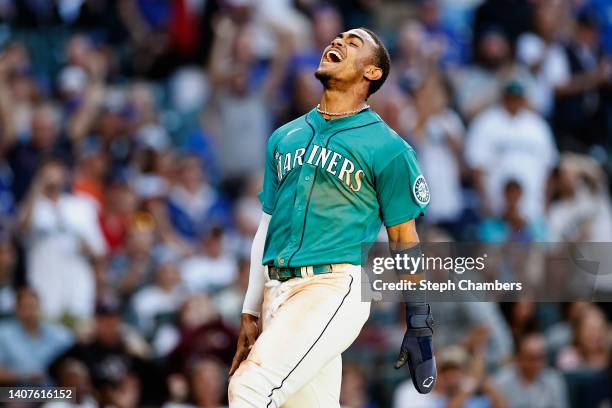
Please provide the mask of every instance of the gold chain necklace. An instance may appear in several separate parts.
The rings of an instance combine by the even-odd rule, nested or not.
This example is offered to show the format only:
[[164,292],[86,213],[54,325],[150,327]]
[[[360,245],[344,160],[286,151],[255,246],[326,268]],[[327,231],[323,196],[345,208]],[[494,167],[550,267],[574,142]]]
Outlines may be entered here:
[[344,112],[330,112],[323,110],[320,108],[320,104],[319,103],[316,107],[317,112],[323,115],[330,116],[347,116],[359,113],[362,111],[370,108],[370,105],[366,104],[362,107],[358,109],[352,111]]

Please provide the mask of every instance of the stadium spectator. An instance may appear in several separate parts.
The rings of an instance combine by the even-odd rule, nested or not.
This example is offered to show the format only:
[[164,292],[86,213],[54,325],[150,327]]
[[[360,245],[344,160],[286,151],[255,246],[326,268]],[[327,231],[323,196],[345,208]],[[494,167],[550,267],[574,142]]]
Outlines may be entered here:
[[423,0],[418,3],[418,8],[417,12],[419,20],[424,26],[426,36],[423,46],[429,48],[431,53],[437,54],[437,59],[442,67],[446,70],[456,69],[463,65],[467,58],[467,45],[464,37],[462,33],[454,32],[442,18],[442,9],[440,0]]
[[43,320],[37,294],[31,288],[22,288],[17,292],[16,309],[16,317],[0,322],[0,383],[7,386],[50,385],[47,374],[47,369],[57,355],[65,351],[74,341],[73,336],[67,329],[59,325]]
[[548,327],[545,333],[545,337],[547,344],[547,348],[551,357],[550,361],[556,361],[559,351],[567,346],[570,346],[573,340],[573,329],[577,326],[578,322],[587,311],[595,307],[590,303],[583,300],[578,302],[569,302],[562,304],[560,310],[561,316],[561,320]]
[[[198,156],[188,156],[180,159],[176,184],[169,192],[168,202],[170,219],[175,230],[185,239],[191,241],[196,241],[198,237],[205,229],[206,225],[215,220],[215,212],[219,213],[220,203],[218,194],[213,187],[209,184],[203,171],[203,166]],[[216,216],[222,221],[220,214]]]
[[492,26],[486,30],[478,40],[474,53],[474,65],[468,65],[451,76],[457,105],[460,113],[466,120],[471,121],[480,113],[499,102],[504,86],[512,79],[519,79],[527,85],[525,95],[528,100],[532,101],[533,79],[528,71],[513,61],[511,50],[511,46],[505,34],[498,27]]
[[[238,199],[235,205],[235,216],[236,228],[242,239],[249,241],[256,232],[261,216],[259,196],[258,196],[263,180],[261,173],[250,177],[244,189],[242,194]],[[247,255],[250,248],[249,242],[244,242],[239,249],[240,251],[245,250],[244,254]]]
[[160,325],[172,318],[174,318],[180,307],[187,298],[187,290],[181,283],[180,276],[176,265],[170,261],[167,261],[158,266],[154,283],[146,286],[134,294],[132,301],[131,308],[134,314],[136,326],[148,338],[152,338]]
[[72,388],[74,400],[69,402],[57,400],[59,401],[45,402],[41,408],[98,408],[99,406],[95,397],[95,391],[92,387],[90,377],[86,367],[83,363],[72,359],[67,359],[58,367],[57,380],[56,386],[61,387]]
[[555,242],[612,242],[612,211],[607,190],[607,181],[599,166],[594,160],[587,157],[574,154],[565,154],[561,159],[558,171],[551,186],[553,199],[548,212],[548,221],[550,232],[550,241]]
[[105,196],[105,178],[107,173],[108,163],[106,154],[92,141],[87,145],[82,145],[76,161],[76,165],[74,171],[74,177],[72,183],[72,190],[75,195],[91,200],[98,213],[104,212]]
[[0,317],[8,316],[15,311],[15,307],[16,295],[14,287],[15,272],[17,260],[16,250],[10,236],[4,235],[6,236],[0,236]]
[[182,376],[175,376],[170,379],[172,383],[170,387],[171,393],[170,400],[163,405],[163,408],[218,408],[225,407],[226,394],[225,389],[226,388],[225,369],[222,363],[214,358],[206,357],[202,359],[194,362],[187,379]]
[[75,143],[79,143],[89,136],[105,97],[106,88],[104,83],[109,69],[109,62],[103,53],[95,49],[90,39],[83,35],[75,35],[66,43],[65,52],[66,64],[59,73],[57,79],[57,85],[60,97],[65,111],[67,132],[68,137]]
[[609,126],[606,122],[605,118],[609,111],[610,101],[606,91],[612,84],[612,65],[610,59],[602,55],[600,44],[600,37],[597,18],[589,11],[583,11],[577,17],[575,24],[575,34],[568,40],[563,49],[564,62],[557,63],[557,76],[553,77],[555,88],[555,107],[553,123],[561,145],[565,148],[583,152],[595,146],[609,146]]
[[415,407],[419,408],[450,407],[462,407],[469,408],[481,407],[502,408],[506,407],[505,399],[487,376],[484,367],[484,360],[483,355],[471,356],[459,346],[454,346],[437,352],[437,364],[438,376],[434,390],[429,394],[424,395],[418,394],[410,382],[406,381],[399,386],[394,396],[393,408],[402,408]]
[[342,382],[340,396],[340,403],[343,408],[377,408],[377,406],[369,400],[367,393],[367,378],[363,368],[356,364],[344,364],[342,371]]
[[541,407],[556,407],[563,408],[568,406],[568,399],[566,385],[560,374],[553,369],[546,367],[547,352],[544,338],[538,334],[529,334],[521,339],[518,344],[517,354],[513,365],[502,368],[495,377],[494,382],[507,401],[510,408],[527,406],[536,408]]
[[492,26],[497,26],[507,34],[512,45],[519,35],[528,30],[531,17],[533,13],[533,3],[527,0],[486,0],[476,7],[473,25],[473,30],[476,43],[481,36],[485,35],[486,31]]
[[215,359],[209,358],[199,362],[193,367],[190,382],[194,403],[193,408],[219,408],[226,405],[222,402],[226,399],[226,379],[225,370],[220,362]]
[[137,376],[130,373],[122,376],[116,379],[114,379],[112,383],[107,383],[100,387],[100,395],[99,399],[102,406],[114,406],[124,408],[136,408],[140,406],[141,400],[142,386]]
[[449,229],[451,233],[458,233],[458,222],[463,210],[463,197],[461,189],[461,174],[463,166],[463,146],[465,129],[459,116],[450,107],[449,95],[442,78],[438,75],[432,74],[425,78],[418,88],[413,91],[416,115],[415,122],[410,132],[412,141],[418,152],[422,170],[428,181],[432,198],[428,210],[428,223],[438,224]]
[[562,43],[562,34],[563,24],[559,24],[563,16],[561,2],[543,1],[536,5],[532,19],[532,31],[524,33],[518,38],[516,49],[517,59],[529,69],[537,80],[533,85],[535,97],[532,105],[545,117],[550,118],[554,110],[555,87],[562,81],[562,77],[567,65]]
[[146,214],[142,213],[133,218],[127,233],[125,249],[112,257],[110,261],[108,276],[108,283],[116,292],[116,294],[127,300],[138,289],[145,285],[148,281],[152,279],[154,274],[154,262],[152,252],[156,243],[152,218]]
[[465,153],[467,163],[473,171],[473,175],[483,210],[485,214],[499,215],[501,211],[504,183],[513,178],[520,183],[524,192],[521,208],[521,215],[532,221],[543,215],[545,204],[545,187],[550,172],[556,163],[558,154],[550,128],[541,116],[527,109],[524,85],[515,79],[505,85],[503,101],[500,105],[489,108],[476,117],[469,127]]
[[240,322],[238,318],[242,310],[242,306],[244,297],[248,284],[250,265],[250,260],[247,258],[240,258],[238,264],[238,275],[232,284],[217,292],[212,299],[224,322],[232,325],[236,328],[239,328]]
[[226,364],[230,363],[233,357],[233,343],[236,339],[236,332],[221,319],[210,298],[204,295],[196,295],[189,298],[184,304],[180,312],[178,321],[176,325],[178,332],[174,338],[176,347],[171,352],[168,357],[170,372],[188,372],[192,361],[212,354]]
[[136,400],[135,405],[130,404],[127,406],[138,406],[138,401],[141,397],[144,405],[149,400],[162,398],[164,392],[162,372],[151,362],[145,358],[146,354],[141,350],[131,334],[129,329],[122,321],[119,305],[115,299],[106,299],[96,304],[95,317],[95,325],[92,333],[75,344],[57,357],[50,367],[50,372],[57,380],[59,373],[59,369],[66,360],[76,360],[81,362],[86,366],[91,378],[93,387],[101,394],[101,403],[116,403],[118,399]]
[[391,78],[395,82],[404,90],[412,90],[417,87],[424,79],[429,69],[437,67],[439,55],[432,53],[425,45],[425,29],[422,23],[416,20],[409,20],[404,22],[399,29],[398,36],[397,52],[393,59],[393,63],[394,69],[390,72]]
[[104,184],[104,201],[100,218],[100,225],[110,252],[114,256],[118,256],[121,252],[125,250],[130,222],[136,218],[136,210],[138,204],[134,191],[130,189],[126,182],[117,177]]
[[577,322],[574,332],[573,344],[567,346],[560,351],[557,362],[558,368],[564,371],[593,370],[601,370],[607,367],[610,355],[609,328],[604,315],[599,309],[588,309]]
[[437,348],[446,348],[460,343],[469,353],[485,353],[487,365],[492,368],[504,363],[512,352],[512,337],[506,321],[505,321],[498,305],[494,303],[468,301],[455,303],[445,302],[436,302],[432,304],[432,312],[436,317],[437,336],[436,341]]
[[6,45],[0,58],[0,82],[2,86],[0,92],[0,113],[2,120],[2,140],[1,145],[3,154],[17,140],[23,140],[31,133],[32,117],[35,105],[41,97],[40,93],[32,76],[32,63],[29,52],[23,43],[16,41]]
[[89,201],[64,191],[67,185],[67,170],[63,163],[58,161],[49,161],[42,166],[35,179],[22,209],[20,223],[27,246],[28,281],[39,294],[44,315],[51,318],[58,318],[65,314],[82,319],[86,319],[92,316],[95,300],[94,276],[90,259],[106,255],[106,245],[99,225],[96,207]]
[[[599,23],[592,11],[585,9],[578,13],[576,20],[563,25],[558,22],[569,20],[564,16],[562,3],[546,1],[537,5],[534,17],[534,32],[521,35],[517,47],[517,57],[531,69],[537,79],[535,86],[538,95],[536,105],[545,116],[551,118],[559,144],[562,148],[583,151],[595,145],[605,145],[606,125],[602,120],[605,114],[608,101],[603,90],[610,85],[612,71],[609,62],[602,56],[598,28]],[[562,37],[564,27],[573,27],[573,35],[566,39]]]
[[9,146],[5,145],[7,161],[13,174],[12,189],[15,201],[19,202],[26,197],[32,181],[42,162],[51,158],[55,158],[70,166],[73,161],[73,153],[72,146],[69,140],[61,135],[61,127],[59,113],[51,103],[46,102],[37,105],[33,108],[31,122],[31,131],[23,139],[7,141]]
[[[210,61],[210,73],[213,86],[213,105],[210,110],[216,114],[216,144],[221,168],[226,178],[236,182],[236,177],[243,177],[262,168],[264,160],[264,144],[273,128],[271,115],[275,97],[281,84],[291,50],[289,42],[284,39],[285,32],[281,28],[270,23],[270,27],[275,36],[275,52],[269,64],[259,60],[254,43],[256,33],[253,25],[237,25],[228,18],[223,18],[218,24]],[[247,138],[244,129],[249,129]]]
[[535,314],[537,308],[535,302],[522,301],[524,302],[508,303],[502,303],[501,308],[509,323],[510,329],[512,333],[514,344],[519,344],[519,341],[527,335],[535,332],[538,328],[538,320]]
[[504,200],[502,216],[485,219],[479,227],[479,239],[485,242],[494,242],[498,243],[507,242],[516,242],[525,243],[545,241],[547,237],[547,228],[544,217],[538,218],[531,220],[527,219],[521,209],[521,204],[523,196],[523,189],[520,183],[515,180],[509,180],[505,185],[503,190]]
[[225,233],[223,227],[212,225],[208,231],[204,232],[201,241],[201,251],[190,257],[184,260],[180,266],[180,270],[182,278],[189,290],[196,292],[205,292],[228,285],[237,277],[237,262],[231,255],[224,241]]

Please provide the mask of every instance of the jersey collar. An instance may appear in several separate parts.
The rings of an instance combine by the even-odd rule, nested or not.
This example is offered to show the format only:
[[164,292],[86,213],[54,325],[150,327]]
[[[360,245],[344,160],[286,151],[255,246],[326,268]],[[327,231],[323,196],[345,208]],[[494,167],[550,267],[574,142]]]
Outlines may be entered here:
[[365,125],[381,121],[381,118],[370,108],[363,111],[357,114],[332,120],[327,120],[314,108],[308,113],[307,117],[316,127],[319,130],[325,131],[330,130],[336,131]]

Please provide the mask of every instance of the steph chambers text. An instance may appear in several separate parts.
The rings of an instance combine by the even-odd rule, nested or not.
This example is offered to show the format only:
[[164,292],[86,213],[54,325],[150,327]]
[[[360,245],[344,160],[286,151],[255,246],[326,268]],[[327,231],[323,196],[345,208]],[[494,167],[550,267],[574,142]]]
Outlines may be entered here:
[[435,292],[464,291],[522,291],[523,287],[522,282],[501,282],[497,280],[490,282],[478,282],[466,279],[455,281],[449,280],[442,282],[433,282],[425,279],[418,281],[408,281],[402,280],[398,282],[387,282],[379,279],[372,282],[372,288],[377,291],[424,291]]

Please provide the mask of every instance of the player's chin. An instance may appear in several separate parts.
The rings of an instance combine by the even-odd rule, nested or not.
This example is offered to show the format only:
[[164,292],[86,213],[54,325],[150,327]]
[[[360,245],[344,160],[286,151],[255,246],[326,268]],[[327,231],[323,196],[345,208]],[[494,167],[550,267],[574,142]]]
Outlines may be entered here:
[[333,77],[337,67],[334,66],[333,63],[323,61],[319,66],[315,72],[315,77],[321,80],[325,80],[329,79]]

